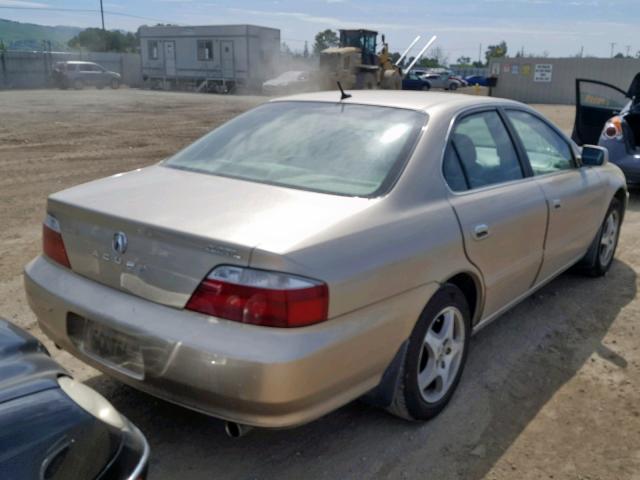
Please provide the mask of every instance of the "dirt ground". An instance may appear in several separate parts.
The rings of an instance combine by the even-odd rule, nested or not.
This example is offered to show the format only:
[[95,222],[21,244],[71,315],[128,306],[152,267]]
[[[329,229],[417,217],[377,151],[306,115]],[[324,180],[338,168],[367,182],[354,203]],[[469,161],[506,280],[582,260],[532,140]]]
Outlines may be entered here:
[[[123,386],[54,348],[41,333],[27,305],[22,286],[22,267],[40,251],[40,233],[47,194],[82,182],[154,163],[195,139],[219,123],[266,99],[259,97],[223,96],[126,90],[113,91],[0,91],[0,314],[43,339],[55,358],[76,376],[101,392],[146,433],[152,448],[150,479],[377,478],[490,479],[640,479],[640,303],[637,293],[640,264],[640,194],[632,194],[616,260],[607,278],[589,279],[571,274],[563,275],[475,336],[466,370],[453,401],[440,417],[425,424],[410,424],[357,401],[317,421],[293,430],[276,431],[256,430],[238,441],[225,437],[222,422],[164,402]],[[573,108],[561,106],[539,106],[540,110],[567,131],[571,130]]]

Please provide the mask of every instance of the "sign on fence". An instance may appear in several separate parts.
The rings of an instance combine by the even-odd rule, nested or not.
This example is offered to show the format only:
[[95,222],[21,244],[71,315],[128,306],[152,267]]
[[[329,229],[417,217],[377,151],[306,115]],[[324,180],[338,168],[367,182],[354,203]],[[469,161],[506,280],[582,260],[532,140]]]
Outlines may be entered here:
[[551,82],[552,80],[553,64],[536,64],[534,72],[534,82]]

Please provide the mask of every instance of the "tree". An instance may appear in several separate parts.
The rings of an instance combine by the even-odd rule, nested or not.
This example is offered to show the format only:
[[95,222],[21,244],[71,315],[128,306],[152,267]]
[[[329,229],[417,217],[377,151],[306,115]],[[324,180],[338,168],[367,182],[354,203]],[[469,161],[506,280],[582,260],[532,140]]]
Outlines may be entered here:
[[506,57],[508,49],[506,42],[502,40],[502,42],[496,45],[489,45],[485,53],[485,57],[488,64],[492,58],[499,58]]
[[87,28],[67,42],[70,48],[83,48],[90,51],[103,52],[135,52],[138,48],[138,41],[137,36],[130,32],[124,33],[116,30],[112,31],[107,31],[97,28]]
[[290,48],[286,42],[282,42],[281,45],[281,53],[288,55],[292,55],[292,52]]
[[327,29],[317,34],[316,33],[314,46],[313,48],[314,54],[319,55],[321,51],[327,48],[339,46],[339,40],[338,35],[332,29]]
[[394,65],[397,64],[398,60],[400,59],[401,55],[399,52],[392,52],[390,55],[390,60]]
[[303,56],[304,58],[308,58],[309,56],[309,52],[308,43],[306,40],[304,44]]
[[432,49],[428,57],[424,57],[419,60],[416,65],[423,68],[433,68],[442,67],[446,66],[448,59],[444,51],[441,47],[437,47]]
[[462,56],[457,59],[456,64],[460,66],[467,66],[471,64],[471,58],[467,56]]
[[626,58],[624,54],[620,52],[616,54],[613,58],[619,59],[623,59]]

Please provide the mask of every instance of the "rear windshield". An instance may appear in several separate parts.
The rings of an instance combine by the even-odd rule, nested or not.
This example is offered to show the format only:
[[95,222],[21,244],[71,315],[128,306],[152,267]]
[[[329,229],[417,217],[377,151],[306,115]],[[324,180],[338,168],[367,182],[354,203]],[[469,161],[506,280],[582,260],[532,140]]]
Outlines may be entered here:
[[384,107],[333,103],[307,102],[274,102],[254,109],[219,127],[165,162],[167,166],[205,173],[294,188],[342,195],[371,197],[384,193],[397,179],[427,118],[426,114],[410,110]]

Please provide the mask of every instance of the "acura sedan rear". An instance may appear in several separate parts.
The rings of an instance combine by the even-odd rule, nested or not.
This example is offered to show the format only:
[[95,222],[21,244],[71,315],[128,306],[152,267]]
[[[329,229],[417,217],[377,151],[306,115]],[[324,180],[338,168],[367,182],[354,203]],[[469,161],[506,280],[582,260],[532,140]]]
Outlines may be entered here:
[[444,408],[461,377],[471,334],[577,261],[591,275],[603,275],[611,265],[626,204],[625,178],[598,147],[579,148],[536,112],[517,102],[446,94],[363,91],[342,102],[335,92],[304,95],[271,102],[241,115],[160,164],[71,188],[49,197],[44,228],[44,253],[25,268],[27,296],[44,332],[73,355],[132,386],[184,406],[234,422],[265,427],[286,427],[308,422],[362,395],[406,419],[428,419]]

